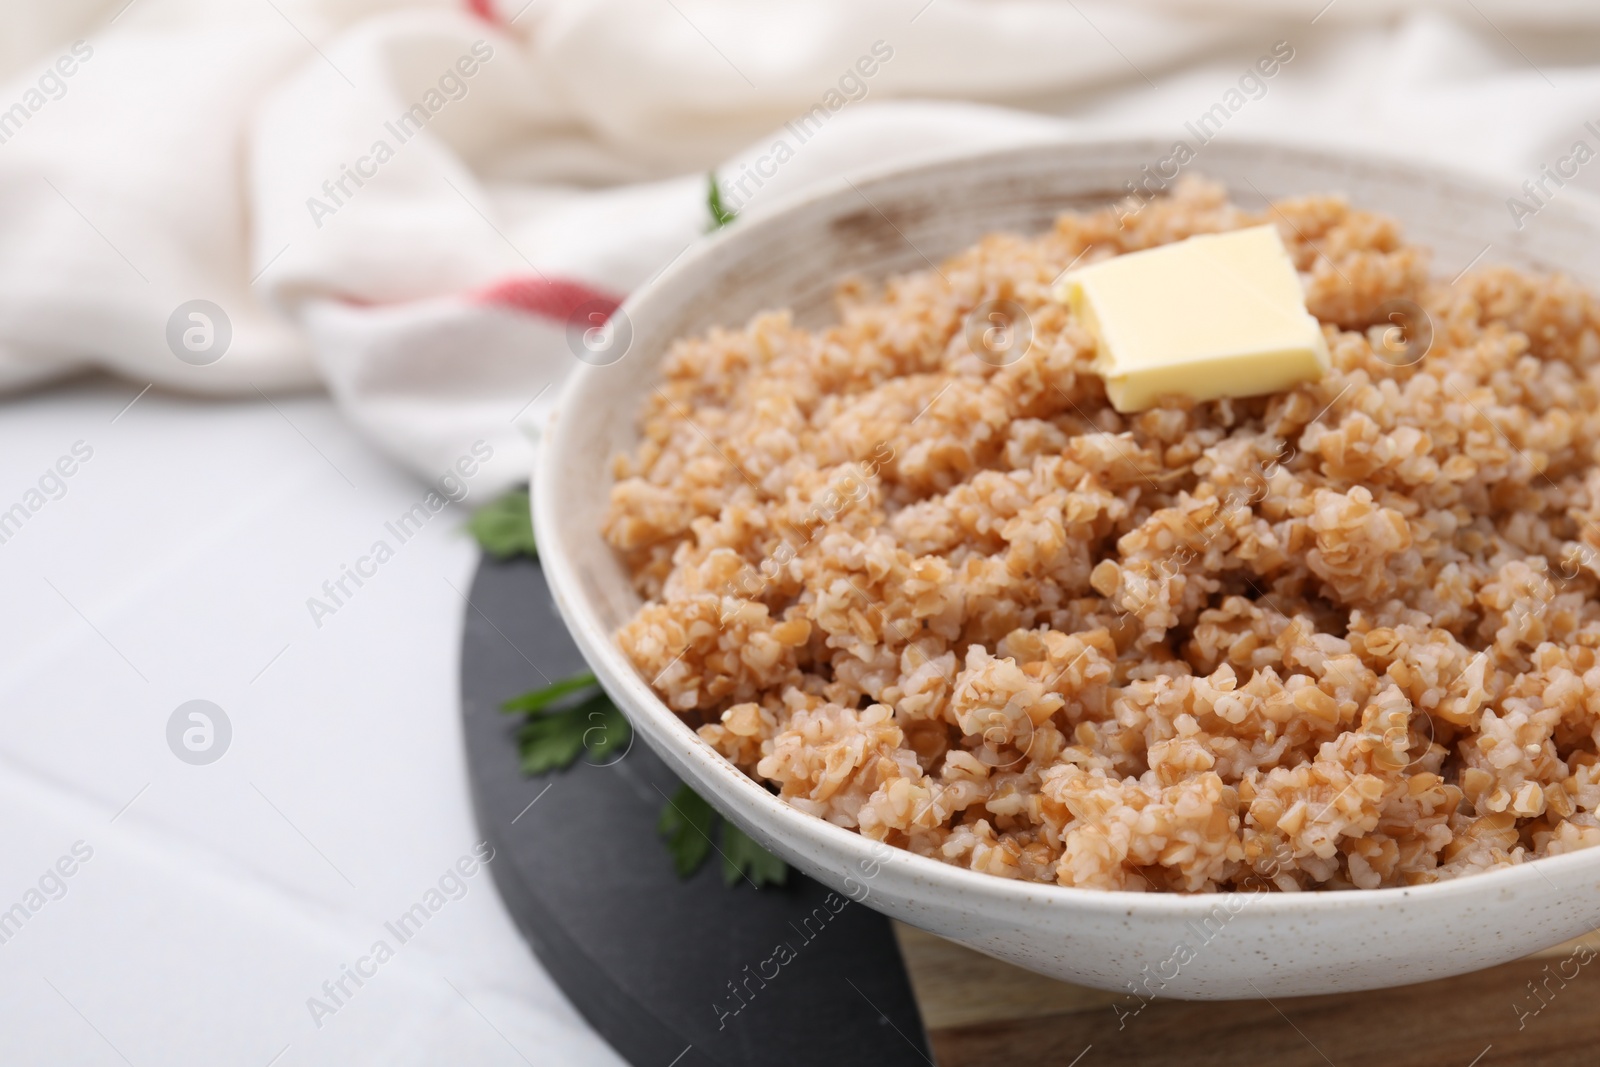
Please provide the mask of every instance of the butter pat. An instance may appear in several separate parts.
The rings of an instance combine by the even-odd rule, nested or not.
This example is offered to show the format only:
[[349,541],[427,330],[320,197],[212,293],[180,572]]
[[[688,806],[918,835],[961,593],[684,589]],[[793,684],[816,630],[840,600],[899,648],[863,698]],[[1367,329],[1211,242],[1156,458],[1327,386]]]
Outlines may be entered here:
[[1306,309],[1298,275],[1275,227],[1265,225],[1221,234],[1204,235],[1097,263],[1066,275],[1056,293],[1095,335],[1099,352],[1094,368],[1104,379],[1113,408],[1125,413],[1147,410],[1163,396],[1177,394],[1201,401],[1262,395],[1320,378],[1329,368],[1329,356],[1319,323]]

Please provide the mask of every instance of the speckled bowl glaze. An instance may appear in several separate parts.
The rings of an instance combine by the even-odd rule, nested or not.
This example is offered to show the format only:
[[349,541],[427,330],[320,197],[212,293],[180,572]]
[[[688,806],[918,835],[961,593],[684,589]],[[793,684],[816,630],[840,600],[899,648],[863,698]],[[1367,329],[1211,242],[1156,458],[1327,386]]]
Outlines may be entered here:
[[[639,601],[599,532],[611,482],[609,458],[636,443],[636,416],[671,340],[718,325],[739,326],[759,310],[789,306],[806,327],[830,322],[832,288],[848,272],[874,277],[921,269],[993,230],[1037,232],[1064,210],[1098,207],[1126,195],[1125,182],[1171,152],[1165,141],[1118,140],[1045,144],[935,160],[820,187],[739,221],[686,254],[628,300],[622,309],[633,335],[626,357],[605,366],[581,365],[570,381],[545,436],[536,473],[534,510],[543,565],[561,613],[601,681],[647,743],[685,780],[761,844],[840,894],[919,927],[1045,975],[1111,990],[1129,990],[1128,1011],[1149,995],[1195,999],[1273,997],[1357,990],[1423,981],[1483,968],[1559,943],[1600,924],[1600,849],[1563,855],[1450,882],[1370,891],[1181,896],[1067,888],[1000,879],[890,848],[787,806],[720,757],[662,703],[612,640]],[[1600,209],[1580,194],[1565,190],[1517,230],[1505,200],[1517,190],[1403,161],[1237,141],[1205,145],[1189,169],[1223,181],[1238,204],[1260,207],[1264,198],[1329,191],[1399,218],[1412,238],[1434,250],[1433,271],[1447,280],[1478,259],[1567,273],[1600,287]]]

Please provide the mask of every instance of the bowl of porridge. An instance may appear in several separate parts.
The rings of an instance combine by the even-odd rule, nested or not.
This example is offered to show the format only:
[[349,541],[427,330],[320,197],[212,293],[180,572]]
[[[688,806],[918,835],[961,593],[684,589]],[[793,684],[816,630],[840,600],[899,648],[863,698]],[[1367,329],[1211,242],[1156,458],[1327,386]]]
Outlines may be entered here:
[[[1312,994],[1417,982],[1488,966],[1564,941],[1600,923],[1600,403],[1600,213],[1576,193],[1517,225],[1494,184],[1406,162],[1242,142],[1212,145],[1173,181],[1145,177],[1171,146],[1139,140],[1048,144],[930,161],[821,188],[731,224],[627,300],[627,353],[574,374],[542,445],[533,501],[543,563],[559,608],[599,678],[645,740],[691,785],[758,842],[846,898],[1040,973],[1148,999]],[[1132,412],[1111,401],[1101,327],[1064,295],[1063,279],[1122,257],[1263,226],[1289,257],[1318,353],[1311,378],[1218,396],[1209,370]],[[1170,291],[1137,310],[1158,322],[1183,303]]]

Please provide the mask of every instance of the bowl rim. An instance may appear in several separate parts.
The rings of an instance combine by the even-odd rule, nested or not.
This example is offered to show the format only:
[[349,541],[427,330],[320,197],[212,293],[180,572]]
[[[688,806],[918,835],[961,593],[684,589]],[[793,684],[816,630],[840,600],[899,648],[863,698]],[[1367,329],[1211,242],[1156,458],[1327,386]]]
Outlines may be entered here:
[[[1011,879],[950,864],[875,840],[789,805],[725,759],[660,699],[605,629],[587,598],[555,518],[560,506],[554,490],[567,433],[562,417],[607,368],[581,362],[562,384],[536,451],[531,508],[540,546],[540,560],[559,611],[592,669],[636,729],[644,721],[662,744],[675,740],[674,750],[702,775],[722,781],[746,809],[726,817],[752,823],[776,838],[810,839],[848,857],[853,866],[839,873],[848,877],[868,864],[898,872],[929,891],[943,889],[957,893],[963,911],[991,900],[996,906],[1064,908],[1098,913],[1182,919],[1209,914],[1226,899],[1250,897],[1249,911],[1265,916],[1304,918],[1505,893],[1539,878],[1560,892],[1554,874],[1570,887],[1574,876],[1591,868],[1600,875],[1600,846],[1528,860],[1440,881],[1372,889],[1281,891],[1230,890],[1206,892],[1112,890]],[[1152,134],[1063,136],[1030,138],[1011,145],[932,151],[885,164],[845,171],[741,212],[739,226],[725,226],[699,240],[629,294],[619,308],[628,317],[668,282],[692,273],[731,242],[761,239],[761,228],[793,212],[831,198],[853,193],[877,208],[861,189],[957,163],[1049,152],[1084,152],[1146,148],[1165,150],[1165,140]],[[1238,155],[1260,153],[1372,169],[1398,169],[1473,193],[1499,197],[1503,192],[1487,174],[1377,151],[1240,136],[1218,146]],[[1583,216],[1600,231],[1600,196],[1573,188],[1546,206]]]

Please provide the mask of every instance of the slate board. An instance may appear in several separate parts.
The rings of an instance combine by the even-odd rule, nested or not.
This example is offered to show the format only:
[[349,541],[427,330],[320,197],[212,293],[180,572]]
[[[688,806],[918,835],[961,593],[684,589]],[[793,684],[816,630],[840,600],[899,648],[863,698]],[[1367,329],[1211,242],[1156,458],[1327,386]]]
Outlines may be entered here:
[[514,920],[547,971],[596,1030],[634,1067],[720,1067],[818,1065],[893,1067],[932,1064],[912,990],[888,919],[834,894],[793,870],[785,887],[724,886],[716,855],[689,880],[679,880],[655,828],[661,810],[680,782],[641,741],[604,767],[584,763],[532,780],[520,772],[514,735],[519,718],[497,710],[504,699],[585,669],[558,615],[537,562],[484,560],[475,577],[464,624],[461,683],[465,751],[477,822],[497,854],[490,868]]

